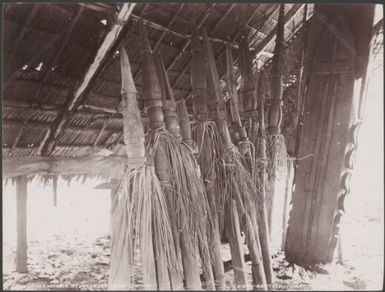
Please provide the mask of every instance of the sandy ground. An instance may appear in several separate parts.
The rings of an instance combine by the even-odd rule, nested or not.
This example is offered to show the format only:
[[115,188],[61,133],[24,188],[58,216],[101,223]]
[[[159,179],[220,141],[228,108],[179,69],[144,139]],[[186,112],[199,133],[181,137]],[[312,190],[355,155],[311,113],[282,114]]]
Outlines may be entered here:
[[[108,270],[110,251],[110,243],[109,234],[97,238],[54,236],[47,238],[45,242],[34,240],[29,240],[28,266],[29,274],[20,274],[13,272],[13,262],[15,254],[14,248],[10,247],[4,251],[4,265],[3,284],[4,289],[21,290],[103,290],[107,289]],[[337,264],[321,267],[316,271],[308,271],[298,266],[291,266],[285,261],[283,252],[276,252],[273,259],[273,267],[275,276],[274,285],[274,290],[297,290],[301,291],[316,290],[379,290],[382,285],[382,263],[383,249],[375,249],[376,245],[371,247],[359,245],[362,240],[358,237],[351,244],[356,254],[347,254],[348,258],[344,259],[344,265]],[[373,212],[370,216],[365,217],[359,222],[355,222],[356,226],[368,233],[377,232],[382,224]],[[227,272],[226,277],[227,289],[234,289],[232,272]],[[223,245],[223,251],[224,260],[230,259],[228,245]],[[246,263],[251,285],[251,270],[250,263]]]

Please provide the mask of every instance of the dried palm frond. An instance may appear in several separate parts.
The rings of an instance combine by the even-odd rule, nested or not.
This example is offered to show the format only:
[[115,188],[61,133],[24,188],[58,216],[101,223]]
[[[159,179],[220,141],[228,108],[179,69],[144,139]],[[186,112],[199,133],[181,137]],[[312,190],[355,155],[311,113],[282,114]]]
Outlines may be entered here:
[[211,45],[208,39],[207,33],[204,30],[204,45],[206,52],[205,59],[206,57],[207,70],[210,74],[208,80],[209,88],[213,93],[214,98],[213,105],[215,104],[215,122],[222,141],[225,146],[225,150],[220,157],[222,168],[217,181],[221,182],[225,184],[224,191],[221,196],[225,204],[230,204],[233,199],[236,201],[238,210],[243,224],[246,236],[246,240],[252,260],[252,268],[253,282],[254,286],[260,285],[266,290],[266,279],[263,267],[259,242],[257,219],[255,201],[258,200],[256,187],[253,183],[253,179],[249,172],[244,166],[242,160],[242,156],[231,141],[226,120],[224,116],[223,98],[220,90],[218,74]]
[[[202,227],[207,221],[211,222],[211,217],[209,211],[209,207],[203,182],[200,174],[199,167],[193,153],[189,147],[181,142],[165,129],[159,129],[151,130],[146,137],[146,150],[150,160],[161,147],[166,152],[169,159],[164,162],[169,170],[172,181],[170,183],[170,196],[166,199],[169,205],[173,210],[174,217],[173,222],[178,231],[187,230],[198,238],[200,243],[205,237]],[[208,255],[208,251],[203,249],[204,253]]]
[[285,173],[287,169],[287,165],[289,158],[286,147],[285,138],[282,134],[272,135],[267,134],[268,138],[268,143],[266,151],[269,158],[268,171],[269,176],[270,180],[274,179],[278,179]]
[[175,265],[176,259],[174,243],[168,213],[165,195],[162,190],[160,183],[154,171],[154,167],[144,163],[132,168],[128,168],[123,176],[118,189],[118,195],[114,198],[119,202],[114,202],[116,207],[112,216],[112,236],[111,259],[109,282],[109,287],[113,289],[129,289],[133,288],[134,280],[134,275],[133,271],[137,258],[137,250],[140,249],[140,257],[142,268],[144,274],[150,274],[153,267],[153,258],[154,254],[164,254],[167,260],[168,269],[173,270],[177,268]]

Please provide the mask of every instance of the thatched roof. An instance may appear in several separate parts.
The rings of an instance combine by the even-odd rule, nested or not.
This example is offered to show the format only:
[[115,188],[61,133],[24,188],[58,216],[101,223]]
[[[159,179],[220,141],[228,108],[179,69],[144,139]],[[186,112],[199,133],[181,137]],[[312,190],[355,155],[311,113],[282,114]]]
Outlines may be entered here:
[[[16,3],[4,5],[4,51],[3,124],[3,158],[16,157],[46,156],[61,157],[85,157],[107,153],[116,156],[126,155],[123,148],[121,115],[119,111],[120,99],[120,66],[117,48],[122,41],[127,49],[140,100],[141,96],[141,52],[139,45],[138,19],[144,19],[152,47],[161,53],[177,99],[188,99],[191,95],[190,66],[190,31],[193,21],[200,28],[206,29],[212,41],[220,77],[225,73],[225,41],[229,41],[234,49],[234,56],[238,56],[237,47],[240,41],[242,25],[246,24],[251,37],[250,47],[256,55],[256,66],[261,66],[271,58],[274,47],[275,28],[277,23],[279,4],[250,3],[246,4],[218,3],[183,4],[166,3],[136,4],[126,24],[116,19],[123,4],[77,3]],[[78,98],[73,98],[84,84],[84,78],[107,34],[114,25],[124,27],[119,37],[107,54]],[[301,25],[303,4],[285,4],[286,24],[285,38],[289,39]],[[144,120],[147,112],[142,108]],[[188,102],[189,111],[192,105]]]

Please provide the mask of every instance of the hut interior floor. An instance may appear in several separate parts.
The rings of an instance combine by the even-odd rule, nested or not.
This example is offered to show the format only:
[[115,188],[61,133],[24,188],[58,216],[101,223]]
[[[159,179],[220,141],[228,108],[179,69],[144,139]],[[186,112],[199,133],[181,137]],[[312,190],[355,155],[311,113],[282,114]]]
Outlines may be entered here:
[[[83,186],[78,182],[71,183],[71,188],[77,188],[78,192],[70,192],[63,180],[59,180],[58,207],[52,207],[52,195],[49,188],[31,183],[29,191],[28,211],[29,215],[28,234],[28,274],[19,274],[14,272],[15,242],[15,232],[11,230],[13,226],[12,210],[5,212],[4,227],[3,252],[3,289],[28,290],[51,290],[55,289],[66,290],[105,290],[107,286],[109,257],[110,253],[109,224],[109,190],[93,190],[94,182],[88,180]],[[344,257],[344,265],[336,264],[322,267],[316,272],[307,271],[298,266],[288,267],[282,252],[276,252],[272,261],[275,274],[275,290],[333,290],[380,289],[382,285],[383,241],[374,242],[373,234],[383,234],[383,217],[382,208],[372,200],[366,200],[360,209],[356,209],[352,216],[346,216],[344,224],[354,226],[349,235],[345,236]],[[11,195],[13,186],[7,184],[4,199],[11,207],[14,199]],[[231,271],[226,274],[227,285],[229,289],[233,288],[233,276]],[[224,261],[230,259],[229,245],[223,244]],[[138,288],[144,286],[139,272],[137,281]],[[251,283],[251,265],[247,263],[250,285]],[[39,205],[45,212],[36,211],[33,205]],[[68,211],[76,220],[68,220]],[[42,221],[46,227],[42,230]]]

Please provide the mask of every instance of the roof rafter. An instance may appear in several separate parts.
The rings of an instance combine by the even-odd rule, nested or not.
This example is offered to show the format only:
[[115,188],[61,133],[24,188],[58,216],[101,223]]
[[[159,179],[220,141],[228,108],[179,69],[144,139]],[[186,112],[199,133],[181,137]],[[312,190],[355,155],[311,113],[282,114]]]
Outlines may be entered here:
[[[212,31],[212,34],[216,32],[216,31],[225,19],[231,12],[235,7],[235,4],[231,4],[230,6],[216,23]],[[175,88],[184,75],[184,74],[190,66],[192,61],[192,57],[189,62],[184,68],[182,72],[173,83],[171,88]],[[234,40],[234,38],[231,39]]]
[[91,81],[95,76],[99,70],[108,53],[115,43],[128,20],[135,5],[135,3],[124,3],[117,15],[116,20],[112,25],[99,48],[93,61],[86,72],[82,81],[72,96],[70,94],[65,110],[60,113],[50,129],[47,132],[40,146],[39,151],[41,155],[49,155],[53,150],[55,146],[55,141],[67,122],[69,114],[73,111],[80,98],[89,86]]
[[73,21],[71,21],[70,25],[66,31],[64,33],[64,38],[57,53],[55,55],[53,59],[50,63],[45,69],[42,73],[42,80],[37,90],[32,98],[32,100],[37,100],[47,81],[49,77],[51,72],[51,68],[57,63],[59,59],[62,55],[66,46],[67,46],[68,42],[70,39],[71,34],[81,16],[84,9],[84,8],[85,7],[81,6],[76,13],[75,17]]
[[[260,4],[258,4],[257,8],[254,11],[248,18],[245,23],[244,26],[248,25],[253,18],[256,14],[258,12],[258,8]],[[242,30],[242,27],[240,27],[233,35],[231,39],[233,40],[237,38],[240,34]],[[181,75],[189,69],[191,65],[192,59],[190,59],[190,60],[183,70],[182,69]],[[223,48],[217,56],[215,57],[216,61],[221,57],[226,50],[226,46],[223,47]],[[184,99],[187,99],[191,97],[192,91],[191,89],[190,91],[186,98]],[[176,86],[179,81],[178,78],[173,84],[173,88]],[[237,58],[236,59],[234,62],[236,62]]]
[[[191,42],[191,38],[187,40],[186,41],[184,45],[181,50],[167,66],[166,68],[166,72],[167,72],[175,65],[177,60],[184,54],[184,52],[190,44]],[[198,22],[197,26],[198,30],[204,23],[212,12],[213,12],[216,5],[216,3],[213,3],[209,9],[207,9],[203,16],[202,16]]]
[[[275,40],[276,30],[276,26],[261,43],[257,46],[256,51],[256,56],[258,55]],[[294,4],[286,14],[284,18],[284,25],[285,25],[291,21],[297,14],[305,4]],[[225,47],[218,55],[216,58],[216,62],[218,60],[225,51]],[[192,90],[190,90],[190,92],[185,98],[185,99],[189,99],[190,98],[192,94]],[[226,72],[225,71],[222,75],[221,73],[220,79],[221,79],[225,76]],[[237,61],[238,59],[238,55],[234,60],[234,65]],[[236,72],[236,76],[240,75],[239,74],[239,70]],[[250,22],[251,18],[249,18],[248,22]],[[239,32],[240,34],[241,30],[240,28]],[[192,63],[190,62],[189,66]]]
[[[172,17],[168,23],[167,28],[169,29],[175,21],[176,20],[178,15],[183,8],[185,4],[183,3],[179,5],[178,10],[174,13]],[[164,30],[161,36],[157,41],[152,50],[154,52],[156,51],[159,45],[166,35],[167,33],[168,32]],[[133,79],[135,82],[137,78],[138,78],[142,71],[142,67],[140,65],[138,71],[134,73]]]

